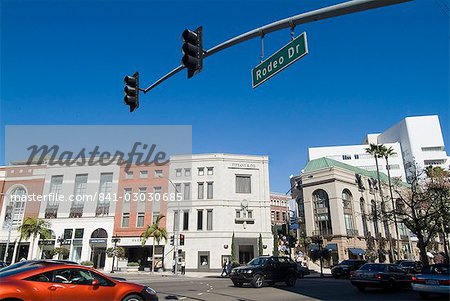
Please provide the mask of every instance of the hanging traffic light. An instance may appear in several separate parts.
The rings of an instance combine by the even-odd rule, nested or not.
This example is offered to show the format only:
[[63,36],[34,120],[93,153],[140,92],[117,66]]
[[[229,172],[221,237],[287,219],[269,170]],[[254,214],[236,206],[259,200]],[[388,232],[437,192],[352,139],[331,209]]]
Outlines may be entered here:
[[182,59],[182,63],[188,70],[188,79],[192,77],[201,71],[203,66],[203,55],[202,32],[202,27],[198,27],[195,31],[191,31],[187,29],[183,31],[182,37],[183,39],[182,51],[183,55]]
[[184,244],[185,237],[184,234],[180,234],[180,238],[179,236],[180,240],[180,245],[183,246]]
[[174,245],[174,236],[172,236],[174,235],[170,236],[170,245]]
[[139,107],[139,73],[135,72],[133,76],[126,76],[124,79],[124,85],[125,83],[124,92],[125,92],[124,101],[126,105],[130,106],[130,112],[132,112],[137,108]]

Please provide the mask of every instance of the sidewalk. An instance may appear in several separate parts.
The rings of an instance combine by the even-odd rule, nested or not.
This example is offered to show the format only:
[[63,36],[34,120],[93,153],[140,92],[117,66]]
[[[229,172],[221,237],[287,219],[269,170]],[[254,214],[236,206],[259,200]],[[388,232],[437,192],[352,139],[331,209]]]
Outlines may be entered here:
[[200,278],[223,278],[216,272],[188,272],[187,271],[185,275],[178,274],[178,275],[173,274],[171,271],[159,272],[153,272],[155,273],[144,271],[139,271],[135,272],[116,272],[112,274],[110,273],[106,273],[108,276],[113,277],[120,277],[127,278],[140,277],[145,276],[153,278],[159,278],[168,277],[173,278],[177,277]]

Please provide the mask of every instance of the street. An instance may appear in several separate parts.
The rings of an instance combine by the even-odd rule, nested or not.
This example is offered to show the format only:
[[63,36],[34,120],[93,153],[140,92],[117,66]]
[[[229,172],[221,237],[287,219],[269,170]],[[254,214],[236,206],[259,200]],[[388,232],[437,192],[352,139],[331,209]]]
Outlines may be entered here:
[[[350,284],[349,280],[343,279],[308,277],[298,280],[294,288],[289,288],[282,284],[271,287],[266,286],[260,289],[255,289],[249,286],[245,286],[241,288],[234,287],[229,279],[225,278],[210,277],[202,278],[181,277],[170,276],[166,277],[142,275],[135,275],[117,274],[117,276],[124,277],[129,281],[147,285],[152,287],[158,292],[160,300],[227,300],[252,301],[275,300],[385,300],[420,300],[419,295],[411,290],[400,290],[392,292],[376,289],[368,289],[363,293],[359,292]],[[431,297],[431,300],[446,300],[441,298]]]

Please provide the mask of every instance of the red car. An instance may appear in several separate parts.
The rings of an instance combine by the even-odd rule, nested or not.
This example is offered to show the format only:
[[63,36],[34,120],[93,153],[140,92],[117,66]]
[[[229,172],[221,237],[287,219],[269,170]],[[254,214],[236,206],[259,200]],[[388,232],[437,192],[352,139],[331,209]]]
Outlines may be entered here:
[[90,301],[158,301],[157,293],[152,288],[137,284],[116,280],[100,273],[94,269],[75,264],[64,263],[57,261],[26,261],[0,270],[0,301],[6,300],[23,301],[66,301],[71,300]]

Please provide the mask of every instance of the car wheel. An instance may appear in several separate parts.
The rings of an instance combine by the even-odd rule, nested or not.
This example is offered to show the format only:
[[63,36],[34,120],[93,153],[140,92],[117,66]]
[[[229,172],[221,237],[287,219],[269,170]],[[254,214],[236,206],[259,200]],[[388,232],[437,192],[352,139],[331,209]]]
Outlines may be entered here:
[[286,282],[287,286],[292,287],[294,287],[296,283],[297,278],[293,275],[289,276],[289,277]]
[[261,288],[264,284],[264,276],[260,274],[256,274],[253,278],[252,282],[251,280],[251,285],[256,288]]
[[332,278],[338,279],[339,277],[339,275],[335,274],[331,275],[334,277]]
[[365,291],[365,287],[361,285],[357,285],[359,286],[355,286],[357,287],[358,291],[363,292]]
[[420,294],[419,292],[420,297],[423,299],[428,299],[429,295],[430,294],[426,293],[421,292]]
[[298,274],[298,278],[304,278],[304,272],[299,272]]
[[122,298],[122,301],[144,301],[143,298],[138,295],[134,294],[126,296],[123,300]]
[[242,287],[243,285],[243,283],[239,282],[233,281],[233,285],[237,287]]

